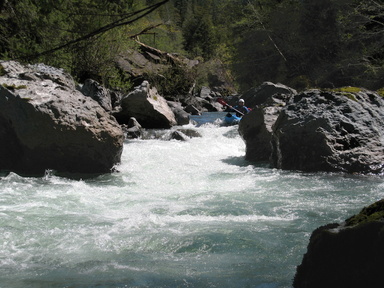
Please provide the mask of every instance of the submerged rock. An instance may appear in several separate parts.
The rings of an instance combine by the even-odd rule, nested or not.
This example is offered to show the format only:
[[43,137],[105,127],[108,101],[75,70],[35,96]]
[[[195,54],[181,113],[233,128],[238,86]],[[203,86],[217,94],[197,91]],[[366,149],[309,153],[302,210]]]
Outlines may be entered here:
[[0,79],[0,169],[23,174],[43,174],[45,170],[50,169],[60,172],[79,173],[103,173],[110,172],[114,165],[120,162],[124,137],[122,130],[116,120],[109,114],[95,101],[76,90],[74,80],[61,70],[43,65],[30,66],[26,67],[16,62],[11,61],[1,63],[5,74]]
[[189,136],[188,138],[183,132],[176,130],[177,131],[173,131],[170,135],[170,140],[172,140],[187,141],[189,140]]
[[343,224],[331,224],[318,228],[312,233],[308,247],[307,253],[305,254],[301,264],[297,268],[297,272],[294,279],[293,287],[298,288],[332,288],[349,287],[347,288],[374,287],[382,287],[382,260],[384,256],[384,199],[364,208],[359,214],[347,219]]

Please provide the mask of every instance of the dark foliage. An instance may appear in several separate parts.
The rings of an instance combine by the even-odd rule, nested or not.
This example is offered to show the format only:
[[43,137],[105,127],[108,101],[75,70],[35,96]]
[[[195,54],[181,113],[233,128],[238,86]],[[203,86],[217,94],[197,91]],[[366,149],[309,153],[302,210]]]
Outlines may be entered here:
[[[350,85],[376,89],[384,87],[383,79],[384,73],[384,5],[383,1],[343,0],[211,0],[127,1],[117,0],[109,1],[99,0],[69,1],[46,0],[9,0],[0,2],[0,58],[21,60],[27,62],[41,62],[66,69],[80,81],[87,77],[92,77],[106,84],[121,87],[128,87],[127,80],[115,66],[115,60],[121,51],[134,47],[137,39],[146,44],[165,51],[180,53],[206,62],[216,58],[227,67],[241,89],[259,85],[265,81],[280,82],[298,89],[310,86],[331,87]],[[173,78],[162,81],[157,75],[147,75],[159,83],[165,91],[185,91],[190,85],[189,71],[175,71],[176,67],[162,73]],[[171,82],[177,74],[178,83]],[[180,87],[181,81],[186,81],[186,86]]]

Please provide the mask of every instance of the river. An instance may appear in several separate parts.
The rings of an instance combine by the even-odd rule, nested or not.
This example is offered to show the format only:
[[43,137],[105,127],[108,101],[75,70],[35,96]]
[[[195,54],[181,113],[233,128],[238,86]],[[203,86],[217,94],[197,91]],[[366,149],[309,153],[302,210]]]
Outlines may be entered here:
[[264,165],[255,165],[244,160],[245,145],[237,132],[237,126],[225,127],[210,123],[222,114],[208,113],[195,119],[200,125],[187,125],[203,135],[185,142],[157,140],[126,140],[121,162],[117,172],[91,179],[69,179],[49,173],[40,178],[22,177],[13,173],[0,176],[0,288],[53,287],[236,287],[277,288],[291,287],[296,268],[306,251],[311,232],[319,226],[344,220],[384,196],[384,182],[381,177],[323,173],[305,173],[272,169]]

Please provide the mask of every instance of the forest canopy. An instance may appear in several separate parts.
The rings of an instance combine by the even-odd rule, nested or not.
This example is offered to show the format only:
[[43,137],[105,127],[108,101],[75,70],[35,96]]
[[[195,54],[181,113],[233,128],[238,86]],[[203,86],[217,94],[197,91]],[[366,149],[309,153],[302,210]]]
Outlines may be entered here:
[[125,50],[137,47],[136,40],[163,51],[180,54],[204,62],[219,61],[233,78],[240,91],[259,85],[265,81],[280,82],[295,88],[322,87],[359,86],[376,90],[383,87],[384,67],[384,0],[167,0],[30,0],[0,0],[0,60],[13,59],[29,63],[39,62],[66,69],[79,81],[91,76],[109,86],[123,86],[126,80],[114,63],[118,54]]

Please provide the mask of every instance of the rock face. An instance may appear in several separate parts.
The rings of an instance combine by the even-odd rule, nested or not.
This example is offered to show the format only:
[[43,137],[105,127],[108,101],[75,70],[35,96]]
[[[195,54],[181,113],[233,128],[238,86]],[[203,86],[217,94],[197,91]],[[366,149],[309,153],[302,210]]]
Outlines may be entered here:
[[245,159],[249,161],[258,161],[265,162],[269,161],[270,157],[272,153],[272,147],[271,143],[272,139],[272,126],[275,122],[280,112],[281,107],[275,107],[257,107],[247,114],[243,116],[243,117],[239,124],[239,133],[242,138],[246,144],[246,152]]
[[307,252],[304,256],[302,263],[297,268],[297,272],[294,279],[293,287],[298,288],[314,288],[321,287],[334,288],[347,287],[351,288],[358,287],[382,287],[382,260],[384,256],[384,199],[370,206],[363,209],[359,214],[348,219],[343,224],[332,224],[321,227],[314,231],[311,236]]
[[53,169],[59,172],[80,173],[103,173],[110,172],[114,165],[119,163],[123,147],[124,135],[116,120],[105,111],[97,102],[75,90],[75,84],[71,77],[58,69],[43,65],[25,67],[16,62],[1,62],[4,72],[0,79],[0,169],[25,174],[42,174],[47,169]]
[[[228,75],[227,67],[221,61],[215,60],[210,60],[202,63],[198,60],[189,59],[179,54],[172,54],[149,46],[139,41],[135,41],[140,48],[132,50],[128,49],[116,56],[116,65],[127,77],[134,85],[140,85],[145,79],[153,79],[152,83],[162,83],[165,78],[168,81],[175,81],[173,74],[168,71],[174,71],[174,68],[182,74],[177,73],[177,78],[185,74],[181,90],[188,91],[194,95],[195,85],[196,82],[207,82],[209,87],[213,88],[221,93],[227,94],[235,91],[233,80]],[[162,95],[173,102],[176,99],[169,99],[166,97],[178,94],[176,93]],[[197,79],[191,75],[197,75]]]
[[189,115],[183,108],[180,102],[168,101],[167,102],[168,104],[174,114],[178,125],[184,125],[189,124],[190,120]]
[[[315,171],[337,171],[349,173],[368,173],[379,174],[384,172],[384,100],[376,93],[365,90],[358,92],[336,92],[316,90],[309,90],[298,94],[290,89],[285,89],[280,85],[274,91],[274,86],[264,82],[263,87],[254,91],[262,91],[260,98],[257,93],[246,101],[259,103],[249,114],[245,115],[239,125],[239,132],[246,144],[246,159],[253,161],[269,161],[271,167],[288,170]],[[266,98],[266,91],[270,91],[270,96]]]
[[81,92],[85,95],[90,97],[99,103],[100,107],[101,106],[108,112],[112,111],[112,99],[108,90],[97,82],[91,79],[87,79],[81,89]]
[[239,133],[245,142],[246,144],[246,159],[250,161],[269,161],[272,151],[272,126],[276,121],[281,111],[288,101],[291,96],[296,94],[296,91],[288,87],[281,84],[274,84],[269,82],[265,82],[257,89],[251,90],[241,97],[247,99],[246,102],[249,107],[254,107],[250,113],[244,115],[239,125]]
[[349,173],[382,173],[384,161],[384,109],[384,101],[378,94],[368,91],[363,91],[356,93],[341,93],[313,90],[296,95],[291,98],[291,102],[282,110],[274,126],[272,141],[273,148],[272,155],[272,162],[274,167],[284,169],[308,171],[341,171]]
[[145,128],[169,128],[177,124],[174,114],[164,98],[158,94],[156,88],[150,86],[149,81],[143,81],[141,85],[136,87],[134,91],[123,97],[121,101],[121,111],[115,114],[116,117],[120,123],[127,123],[130,118],[133,117]]
[[166,69],[172,66],[182,65],[191,69],[200,63],[196,60],[191,60],[181,56],[168,53],[154,48],[137,41],[136,42],[140,48],[139,50],[132,50],[128,49],[119,55],[117,55],[117,65],[120,69],[128,74],[131,81],[136,85],[138,85],[148,78],[146,75],[153,74],[161,74]]
[[252,88],[243,94],[242,97],[245,101],[245,105],[248,107],[253,107],[259,105],[264,105],[269,102],[272,104],[278,102],[276,96],[280,96],[284,95],[286,96],[282,98],[286,98],[291,96],[297,94],[297,91],[285,85],[279,83],[265,82],[257,88]]

